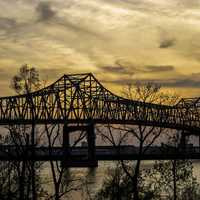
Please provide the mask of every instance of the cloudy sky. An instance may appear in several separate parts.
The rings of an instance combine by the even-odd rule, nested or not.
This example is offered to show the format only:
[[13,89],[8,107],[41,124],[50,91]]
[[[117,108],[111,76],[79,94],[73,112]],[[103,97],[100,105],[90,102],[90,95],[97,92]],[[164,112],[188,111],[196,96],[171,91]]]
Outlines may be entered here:
[[167,88],[174,88],[185,96],[200,96],[200,0],[105,0],[54,0],[50,1],[34,0],[0,0],[0,85],[1,95],[9,95],[13,93],[9,87],[9,81],[23,63],[27,63],[38,68],[43,78],[53,82],[64,73],[71,73],[92,72],[109,88],[118,92],[121,85],[139,80],[144,81],[154,81],[162,85]]

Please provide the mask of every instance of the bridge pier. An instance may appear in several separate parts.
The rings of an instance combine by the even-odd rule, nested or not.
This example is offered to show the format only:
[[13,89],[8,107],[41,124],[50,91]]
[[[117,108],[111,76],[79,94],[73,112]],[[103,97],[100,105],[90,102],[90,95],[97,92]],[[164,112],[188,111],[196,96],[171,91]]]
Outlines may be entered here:
[[[180,147],[184,150],[185,150],[191,147],[192,146],[188,146],[188,142],[190,138],[190,136],[194,135],[190,132],[188,131],[182,131],[181,136],[180,143]],[[200,136],[199,138],[199,146],[200,144]]]
[[186,135],[184,131],[181,133],[180,144],[180,146],[184,151],[186,147]]
[[66,125],[68,124],[64,124],[63,129],[63,150],[65,154],[65,156],[63,160],[66,161],[70,160],[70,134],[69,136],[70,132],[70,128]]
[[200,147],[200,134],[199,136],[199,149]]
[[92,122],[88,127],[87,134],[88,150],[88,159],[92,161],[95,161],[96,160],[95,145],[95,136],[94,125]]
[[[64,166],[69,167],[94,167],[98,166],[98,163],[96,158],[96,154],[95,137],[94,124],[92,123],[87,123],[89,124],[77,125],[72,125],[64,124],[63,129],[63,149],[65,154],[64,156],[63,163],[64,161]],[[86,132],[87,146],[87,158],[83,160],[80,160],[78,157],[77,160],[73,160],[70,155],[72,150],[70,144],[70,133],[74,132],[76,131],[84,131]]]

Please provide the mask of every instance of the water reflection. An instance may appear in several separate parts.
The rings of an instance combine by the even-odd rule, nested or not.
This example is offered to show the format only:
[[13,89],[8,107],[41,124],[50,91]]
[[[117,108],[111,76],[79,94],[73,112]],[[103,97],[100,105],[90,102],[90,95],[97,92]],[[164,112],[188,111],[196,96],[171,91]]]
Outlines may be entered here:
[[[79,200],[91,199],[88,196],[92,198],[97,191],[101,188],[103,181],[104,180],[106,176],[106,172],[109,166],[110,167],[114,167],[116,163],[117,162],[107,161],[100,161],[98,167],[96,168],[67,168],[66,167],[64,180],[67,184],[68,180],[75,178],[73,177],[80,178],[81,178],[83,182],[83,186],[82,190],[75,191],[71,192],[70,197],[70,199]],[[200,183],[200,161],[198,160],[197,162],[197,160],[193,162],[193,172],[199,183]],[[52,181],[51,178],[50,166],[46,164],[45,169],[43,167],[43,171],[42,176],[45,178],[47,178]],[[142,163],[142,167],[145,168],[150,168],[154,165],[154,161],[143,161]],[[48,190],[51,191],[53,190],[53,185],[49,184]],[[43,172],[45,171],[46,173]]]

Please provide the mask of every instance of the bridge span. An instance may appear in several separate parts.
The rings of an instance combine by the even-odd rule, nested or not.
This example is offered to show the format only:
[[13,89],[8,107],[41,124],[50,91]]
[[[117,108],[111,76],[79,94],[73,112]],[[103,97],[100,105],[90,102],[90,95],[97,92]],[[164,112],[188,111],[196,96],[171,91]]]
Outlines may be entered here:
[[[196,135],[200,136],[200,98],[192,98],[182,99],[177,103],[173,105],[164,105],[133,100],[124,98],[114,94],[105,88],[90,72],[86,74],[77,74],[65,75],[52,84],[44,88],[34,92],[22,95],[3,97],[0,98],[0,125],[6,125],[10,126],[15,125],[32,125],[32,130],[31,137],[32,153],[30,157],[28,148],[25,158],[29,158],[39,160],[63,159],[70,156],[72,160],[78,157],[81,161],[87,151],[83,148],[70,149],[70,145],[69,138],[70,132],[85,130],[87,133],[87,145],[88,161],[124,159],[137,159],[137,151],[128,147],[122,147],[126,150],[120,149],[117,155],[116,149],[108,147],[95,147],[95,133],[94,128],[95,124],[113,124],[140,125],[157,127],[174,129],[183,131],[190,135]],[[49,149],[35,146],[35,126],[39,124],[43,125],[56,124],[63,124],[63,143],[61,147],[53,147],[50,155]],[[142,159],[170,159],[174,158],[172,154],[163,154],[155,147],[148,153],[144,155]],[[180,152],[176,156],[182,158],[184,155],[187,158],[199,158],[199,154],[195,150],[192,154]],[[14,150],[7,149],[11,154],[11,158],[23,159],[21,155],[16,155]],[[0,159],[5,160],[8,158],[4,153],[0,152]]]
[[105,124],[109,123],[116,124],[138,124],[184,130],[199,134],[200,129],[199,98],[187,99],[183,99],[175,105],[162,105],[132,100],[117,96],[108,90],[90,73],[86,74],[81,74],[65,75],[49,86],[40,90],[27,94],[15,96],[3,97],[0,98],[0,125],[19,124],[30,124],[73,123],[87,123],[92,120],[95,123],[100,123]]
[[[34,157],[32,154],[33,149],[32,146],[28,146],[22,145],[18,146],[12,145],[0,145],[0,160],[29,160],[33,159],[37,161],[60,160],[76,160],[83,160],[81,161],[87,160],[88,156],[88,148],[79,146],[77,147],[70,147],[70,158],[67,157],[65,150],[61,147],[52,147],[51,149],[47,146],[42,146],[34,147]],[[192,146],[184,148],[180,147],[166,146],[165,147],[161,146],[144,146],[143,148],[144,152],[142,154],[141,160],[155,160],[160,159],[158,160],[181,159],[200,159],[200,147],[196,146]],[[96,146],[95,154],[97,160],[134,160],[138,159],[139,147],[134,146],[130,145],[122,145],[120,146]]]

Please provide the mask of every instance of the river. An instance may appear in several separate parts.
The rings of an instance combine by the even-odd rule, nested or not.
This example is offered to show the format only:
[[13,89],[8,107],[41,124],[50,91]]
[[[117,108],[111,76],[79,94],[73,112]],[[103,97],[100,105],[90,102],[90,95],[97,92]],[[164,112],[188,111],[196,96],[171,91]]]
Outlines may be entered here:
[[[114,167],[115,163],[111,161],[100,161],[98,167],[96,168],[70,168],[68,172],[72,175],[83,179],[81,180],[87,180],[87,187],[83,187],[81,188],[84,190],[81,190],[74,192],[69,193],[69,197],[67,197],[71,200],[85,200],[85,198],[86,188],[87,188],[92,197],[101,187],[104,179],[105,179],[107,170],[110,167]],[[193,173],[194,177],[196,177],[198,182],[200,183],[200,160],[195,160],[193,163]],[[47,182],[51,181],[51,172],[49,166],[45,165],[45,166],[41,172],[42,174],[43,179],[47,181]],[[142,165],[143,168],[151,168],[153,165],[154,161],[144,161]],[[54,186],[49,183],[48,182],[46,189],[49,191],[53,191],[53,187]],[[82,185],[86,186],[86,183]]]

